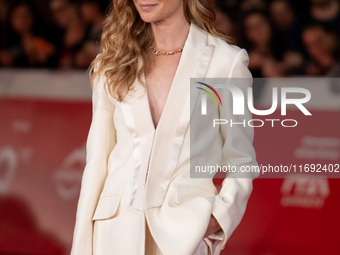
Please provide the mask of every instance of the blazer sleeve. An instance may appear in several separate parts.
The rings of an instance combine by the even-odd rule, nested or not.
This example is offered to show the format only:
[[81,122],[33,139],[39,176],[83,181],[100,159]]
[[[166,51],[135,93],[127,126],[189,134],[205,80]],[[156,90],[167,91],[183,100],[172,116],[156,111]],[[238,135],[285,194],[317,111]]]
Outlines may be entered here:
[[[212,213],[220,225],[222,230],[210,236],[213,239],[222,240],[221,249],[223,249],[227,241],[241,220],[244,214],[248,200],[252,191],[252,181],[258,174],[252,174],[246,178],[236,177],[231,174],[227,174],[227,177],[223,180],[221,189],[218,195],[216,195]],[[232,126],[228,125],[220,125],[220,130],[223,140],[223,155],[221,164],[227,166],[229,165],[234,166],[238,169],[242,166],[248,165],[257,166],[255,151],[253,145],[254,129],[249,127],[241,125],[236,125]],[[239,86],[246,98],[248,86],[252,86],[252,77],[248,67],[249,58],[247,53],[244,49],[240,49],[235,59],[230,73],[229,78],[243,78]],[[232,97],[230,92],[224,88],[222,95],[222,102],[230,103],[220,108],[220,117],[224,119],[232,119],[236,122],[240,122],[247,121],[253,117],[246,106],[244,107],[245,111],[245,115],[233,115],[232,110]]]
[[71,255],[92,255],[92,246],[93,224],[92,218],[106,178],[108,169],[107,168],[108,158],[116,143],[115,127],[113,122],[114,104],[109,100],[104,84],[104,79],[98,75],[93,84],[92,103],[92,120],[86,144],[86,165],[82,176],[80,196],[78,202],[72,247],[71,251]]

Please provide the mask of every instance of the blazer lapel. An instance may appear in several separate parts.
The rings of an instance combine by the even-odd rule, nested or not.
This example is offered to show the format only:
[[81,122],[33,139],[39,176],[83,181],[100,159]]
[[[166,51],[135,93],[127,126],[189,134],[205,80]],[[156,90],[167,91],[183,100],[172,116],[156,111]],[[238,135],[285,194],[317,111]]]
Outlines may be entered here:
[[[136,78],[131,90],[120,105],[126,125],[130,132],[133,140],[133,146],[132,155],[135,165],[130,205],[139,210],[143,210],[143,198],[147,197],[146,206],[148,208],[160,205],[164,199],[167,189],[168,183],[176,169],[180,155],[183,142],[190,120],[190,103],[195,104],[198,93],[195,89],[193,93],[190,97],[190,78],[202,78],[206,75],[214,48],[215,47],[207,44],[208,38],[206,34],[195,25],[191,23],[189,34],[184,47],[181,58],[172,83],[163,112],[156,129],[155,128],[152,119],[146,89]],[[147,169],[149,169],[148,177],[145,183]],[[145,196],[144,191],[145,186],[147,195]]]
[[190,78],[204,78],[208,69],[214,48],[214,46],[208,44],[208,36],[194,24],[191,24],[190,30],[182,54],[172,85],[169,92],[166,104],[154,135],[154,138],[150,156],[148,183],[147,187],[148,207],[159,206],[164,199],[166,193],[168,182],[171,178],[176,168],[184,139],[190,120],[191,113],[190,108],[190,104],[194,105],[198,94],[198,90],[194,90],[192,95],[190,95]]
[[134,162],[135,168],[133,172],[132,188],[131,193],[130,206],[138,210],[143,210],[143,199],[145,184],[145,177],[151,151],[153,138],[155,133],[154,126],[150,113],[148,99],[145,87],[136,79],[131,89],[120,104],[122,113],[126,127],[128,128],[132,138],[132,157]]

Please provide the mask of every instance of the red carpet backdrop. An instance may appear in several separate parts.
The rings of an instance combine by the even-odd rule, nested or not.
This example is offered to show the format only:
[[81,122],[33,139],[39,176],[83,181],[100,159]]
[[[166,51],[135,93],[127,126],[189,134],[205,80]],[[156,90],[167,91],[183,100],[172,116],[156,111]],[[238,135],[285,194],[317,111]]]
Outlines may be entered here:
[[[2,87],[0,104],[0,254],[68,254],[70,250],[81,177],[85,162],[85,142],[91,119],[91,98],[89,86],[83,73],[58,73],[42,72],[38,82],[24,72],[11,75],[1,75],[2,79],[7,79],[8,87]],[[321,254],[328,255],[339,254],[340,204],[339,205],[340,181],[334,178],[286,178],[260,178],[254,181],[254,189],[244,218],[227,245],[223,254],[242,255]],[[313,163],[332,164],[339,163],[340,147],[340,135],[339,108],[330,106],[329,109],[311,109],[313,116],[308,118],[302,115],[300,111],[291,109],[287,114],[299,121],[299,126],[292,130],[280,126],[276,128],[264,127],[256,129],[255,144],[259,164],[298,164]],[[65,75],[72,78],[74,82],[66,84],[62,82],[56,85],[52,83],[64,80]],[[23,96],[24,91],[31,84],[31,90]],[[61,86],[53,89],[59,93],[51,93],[51,86]],[[221,183],[221,179],[215,179],[217,186]],[[255,116],[260,119],[265,117]]]

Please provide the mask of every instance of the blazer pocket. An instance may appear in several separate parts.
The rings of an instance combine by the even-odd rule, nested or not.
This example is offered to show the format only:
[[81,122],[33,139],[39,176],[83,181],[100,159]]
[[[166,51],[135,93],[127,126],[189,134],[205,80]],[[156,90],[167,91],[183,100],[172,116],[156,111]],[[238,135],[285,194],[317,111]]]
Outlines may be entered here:
[[121,195],[116,195],[114,196],[110,196],[100,197],[94,214],[92,220],[102,220],[112,218],[115,216],[116,216],[117,210],[118,210],[121,198]]
[[184,183],[177,183],[176,186],[175,197],[174,199],[176,204],[182,204],[187,201],[193,199],[197,197],[211,197],[209,198],[215,197],[218,193],[215,187],[216,186],[210,187],[205,187],[197,185],[190,184]]

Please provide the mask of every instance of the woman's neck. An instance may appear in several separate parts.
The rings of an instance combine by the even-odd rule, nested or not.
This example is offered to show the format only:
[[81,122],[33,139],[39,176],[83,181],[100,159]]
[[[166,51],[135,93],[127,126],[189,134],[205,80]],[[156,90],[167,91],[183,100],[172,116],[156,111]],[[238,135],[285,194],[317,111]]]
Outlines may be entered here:
[[151,23],[152,28],[154,37],[154,46],[157,50],[162,51],[168,51],[183,47],[187,37],[190,28],[190,24],[183,15],[183,17],[170,19],[166,20],[162,20],[157,22]]

